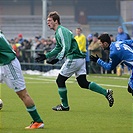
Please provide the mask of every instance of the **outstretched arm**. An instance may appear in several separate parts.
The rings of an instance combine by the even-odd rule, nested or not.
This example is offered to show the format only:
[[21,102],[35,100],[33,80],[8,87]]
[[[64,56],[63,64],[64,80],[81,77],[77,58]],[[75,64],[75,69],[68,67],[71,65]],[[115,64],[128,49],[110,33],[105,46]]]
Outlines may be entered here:
[[120,60],[116,57],[112,57],[114,58],[110,59],[109,63],[105,62],[99,58],[97,61],[98,64],[102,67],[107,70],[113,70],[120,62]]

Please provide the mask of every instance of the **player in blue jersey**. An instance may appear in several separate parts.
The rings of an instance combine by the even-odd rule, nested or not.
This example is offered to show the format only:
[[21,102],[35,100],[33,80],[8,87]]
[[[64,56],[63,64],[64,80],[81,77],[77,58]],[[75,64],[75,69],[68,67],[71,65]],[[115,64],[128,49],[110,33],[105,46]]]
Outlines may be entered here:
[[106,49],[110,50],[110,56],[109,54],[110,59],[109,63],[105,62],[102,60],[96,55],[97,56],[92,56],[91,54],[91,57],[90,57],[92,61],[96,62],[105,69],[108,70],[113,70],[118,64],[123,62],[124,64],[130,68],[131,68],[132,72],[130,78],[129,77],[128,88],[128,92],[132,94],[133,96],[133,40],[128,40],[112,42],[112,44],[110,38],[108,34],[102,34],[99,38],[99,42],[101,46],[104,50]]

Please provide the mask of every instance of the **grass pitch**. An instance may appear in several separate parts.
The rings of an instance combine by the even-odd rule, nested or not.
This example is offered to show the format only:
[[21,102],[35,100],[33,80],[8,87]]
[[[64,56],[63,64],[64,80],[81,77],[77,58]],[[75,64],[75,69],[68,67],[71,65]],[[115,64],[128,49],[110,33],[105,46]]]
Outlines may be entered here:
[[25,107],[14,91],[10,89],[5,85],[1,85],[0,94],[0,98],[4,101],[4,106],[2,110],[0,110],[0,133],[27,133],[31,132],[38,133],[133,133],[132,127],[133,123],[132,124],[133,119],[132,104],[132,96],[127,92],[127,88],[128,76],[118,77],[112,74],[113,75],[90,75],[86,78],[90,81],[94,81],[103,87],[113,89],[114,93],[115,102],[114,107],[110,108],[106,99],[101,95],[85,89],[81,89],[76,82],[74,77],[70,78],[67,82],[68,94],[69,103],[70,107],[70,111],[66,112],[57,112],[52,110],[51,108],[56,105],[60,103],[57,87],[55,81],[56,77],[51,77],[33,76],[25,75],[25,78],[28,92],[34,100],[34,101],[41,116],[44,121],[45,125],[45,129],[31,130],[25,130],[24,127],[28,126],[32,120],[29,115],[26,111]]

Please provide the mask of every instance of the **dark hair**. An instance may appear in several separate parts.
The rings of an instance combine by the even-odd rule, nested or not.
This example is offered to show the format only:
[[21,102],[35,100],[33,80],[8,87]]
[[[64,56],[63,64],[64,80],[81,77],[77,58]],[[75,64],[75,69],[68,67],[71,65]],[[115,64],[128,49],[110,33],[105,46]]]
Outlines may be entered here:
[[113,35],[111,34],[108,36],[113,37]]
[[75,28],[81,31],[82,33],[82,29],[79,27],[77,28]]
[[48,18],[53,18],[54,22],[55,21],[57,20],[59,25],[61,24],[60,21],[60,17],[58,13],[59,12],[54,11],[52,12],[50,12],[48,16]]
[[99,34],[96,32],[93,36],[97,38],[98,38]]
[[102,43],[106,42],[110,45],[111,44],[111,40],[109,35],[107,34],[103,34],[98,37],[98,38]]

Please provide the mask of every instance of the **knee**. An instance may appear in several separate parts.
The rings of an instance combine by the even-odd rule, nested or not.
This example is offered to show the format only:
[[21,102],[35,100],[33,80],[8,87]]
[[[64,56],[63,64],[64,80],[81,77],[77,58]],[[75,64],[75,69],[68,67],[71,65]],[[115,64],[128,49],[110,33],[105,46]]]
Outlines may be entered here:
[[24,89],[24,90],[17,92],[16,92],[20,99],[23,100],[27,98],[28,96],[29,98],[29,96],[28,92]]
[[57,77],[56,82],[59,88],[64,87],[66,87],[65,82],[67,79],[67,77],[65,77],[59,74],[58,79]]
[[77,79],[78,83],[81,88],[85,88],[88,89],[89,83],[91,83],[87,81],[85,76],[79,76]]
[[78,83],[81,88],[85,88],[88,89],[89,83],[88,81],[78,81]]
[[59,78],[56,79],[56,84],[59,85],[60,83]]
[[64,87],[65,86],[65,82],[63,81],[58,78],[57,77],[56,82],[59,88],[60,87]]
[[87,86],[83,83],[78,82],[79,86],[82,88],[87,88]]

